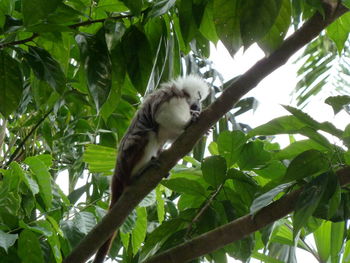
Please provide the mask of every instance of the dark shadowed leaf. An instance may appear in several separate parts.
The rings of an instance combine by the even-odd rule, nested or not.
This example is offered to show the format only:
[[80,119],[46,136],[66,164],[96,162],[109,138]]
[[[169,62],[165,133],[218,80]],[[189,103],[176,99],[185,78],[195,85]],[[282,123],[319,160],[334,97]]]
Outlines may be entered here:
[[0,100],[0,113],[6,118],[14,111],[16,110],[19,104],[22,97],[23,85],[22,74],[20,70],[19,63],[8,55],[5,51],[0,51],[0,95],[1,93]]
[[18,254],[21,259],[21,263],[42,263],[46,262],[44,260],[43,253],[40,246],[39,240],[39,236],[32,232],[32,231],[26,229],[21,232],[21,233],[19,237],[18,246]]
[[122,48],[125,60],[126,68],[131,81],[139,93],[143,95],[147,86],[152,68],[153,65],[152,54],[149,42],[144,33],[136,26],[132,26],[125,34],[122,41]]
[[240,24],[240,29],[243,43],[245,48],[247,48],[253,43],[262,38],[270,29],[274,23],[279,13],[282,4],[282,0],[267,0],[263,1],[257,0],[252,0],[250,1],[244,1],[242,5],[241,17]]
[[97,109],[99,110],[105,102],[110,92],[111,86],[112,64],[109,56],[108,51],[107,45],[105,39],[105,33],[103,29],[102,29],[94,35],[82,34],[78,34],[75,38],[79,46],[81,59],[86,75],[89,93],[93,100],[95,104]]
[[308,218],[313,214],[317,207],[326,189],[329,175],[325,173],[314,179],[309,183],[305,186],[302,192],[299,196],[296,204],[295,211],[293,215],[293,234],[295,238],[299,231],[306,223]]
[[244,1],[234,1],[218,0],[214,1],[213,10],[213,17],[217,33],[220,39],[224,44],[226,48],[232,56],[237,52],[242,45],[241,33],[240,24],[240,9],[239,11],[240,4]]
[[330,168],[330,164],[328,159],[326,155],[316,150],[311,149],[306,151],[302,153],[292,160],[292,161],[288,167],[285,177],[283,178],[283,182],[288,182],[296,180],[300,180],[306,177],[315,175],[320,174],[326,171]]
[[48,17],[49,14],[53,12],[57,8],[61,1],[62,0],[54,0],[50,1],[40,0],[25,0],[21,1],[22,5],[22,9],[24,24],[28,26],[28,25],[32,25],[35,24]]
[[40,48],[41,47],[30,46],[28,51],[29,51],[26,55],[27,60],[33,71],[36,77],[41,80],[45,81],[54,89],[60,94],[62,94],[65,88],[65,76],[58,62],[53,58],[49,52],[44,49]]
[[350,105],[350,96],[349,96],[343,95],[345,96],[340,96],[328,97],[325,101],[325,103],[330,104],[328,105],[332,106],[334,113],[335,114],[339,113],[344,107],[345,106]]
[[225,183],[224,182],[226,178],[226,172],[227,168],[225,159],[223,157],[219,156],[210,156],[212,157],[205,158],[202,163],[202,168],[203,176],[207,183],[211,184],[213,187],[217,187],[223,183]]

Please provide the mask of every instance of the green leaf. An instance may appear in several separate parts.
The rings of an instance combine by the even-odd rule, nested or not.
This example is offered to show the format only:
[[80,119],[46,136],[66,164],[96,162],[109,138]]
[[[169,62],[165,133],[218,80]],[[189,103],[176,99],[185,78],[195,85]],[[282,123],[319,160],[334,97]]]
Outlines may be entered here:
[[163,224],[161,223],[163,222],[165,217],[164,200],[162,196],[162,188],[164,188],[160,185],[159,184],[156,188],[156,194],[157,208],[157,212],[158,220],[159,224]]
[[346,13],[337,19],[331,24],[327,27],[326,32],[329,38],[333,40],[337,46],[338,52],[340,55],[344,47],[345,43],[348,38],[350,25],[350,14]]
[[240,6],[243,1],[235,1],[219,0],[215,0],[213,7],[213,18],[218,36],[225,46],[231,55],[232,56],[237,52],[242,45],[241,33],[240,22]]
[[209,1],[207,4],[203,14],[202,20],[199,29],[200,33],[207,39],[212,42],[216,44],[218,42],[219,38],[216,31],[214,19],[213,14],[214,5],[214,1]]
[[295,117],[293,116],[282,116],[284,117],[279,117],[272,120],[267,123],[257,127],[252,130],[248,133],[248,137],[252,137],[258,135],[268,135],[285,134],[296,133],[302,128],[306,126],[306,125]]
[[287,169],[283,163],[279,161],[275,160],[273,160],[264,167],[263,168],[254,170],[255,173],[267,179],[269,179],[273,180],[280,179],[285,173]]
[[143,95],[148,84],[149,79],[152,69],[153,65],[153,61],[151,48],[147,38],[144,33],[139,28],[135,26],[131,26],[124,36],[122,42],[122,48],[124,56],[127,71],[131,81],[139,93]]
[[350,0],[342,0],[342,4],[346,6],[348,8],[350,8]]
[[282,0],[282,5],[279,11],[279,13],[273,25],[264,37],[258,42],[260,47],[263,49],[266,54],[270,54],[270,53],[278,48],[282,42],[289,28],[291,21],[291,2],[288,0]]
[[48,17],[49,14],[55,11],[56,7],[57,8],[61,1],[59,0],[46,1],[44,0],[24,0],[20,2],[22,3],[22,9],[24,24],[28,26],[29,25],[35,24]]
[[24,162],[28,165],[30,169],[33,173],[36,181],[39,186],[40,191],[40,195],[42,198],[44,202],[47,209],[51,208],[52,206],[52,201],[53,197],[52,192],[51,179],[52,179],[47,167],[44,162],[39,159],[41,158],[35,157],[27,157]]
[[293,216],[293,233],[294,239],[301,228],[305,223],[309,217],[313,214],[317,207],[326,189],[329,175],[326,172],[311,181],[306,185],[301,193],[298,198]]
[[334,113],[335,114],[339,113],[344,107],[350,104],[350,96],[342,95],[344,96],[340,96],[328,97],[325,101],[325,103],[330,104],[328,105],[332,106]]
[[246,137],[244,133],[240,131],[227,131],[220,133],[220,134],[217,140],[218,149],[221,156],[222,155],[226,160],[228,168],[229,167],[231,167],[238,159],[240,155],[246,141]]
[[4,232],[0,230],[0,247],[2,247],[7,253],[9,247],[13,246],[18,237],[18,234],[9,234]]
[[257,140],[255,141],[249,142],[248,144],[244,145],[239,158],[238,160],[238,164],[241,169],[245,170],[249,170],[253,168],[256,168],[264,164],[271,159],[271,154],[265,150],[264,149],[264,143],[261,141]]
[[316,150],[309,150],[300,154],[294,158],[288,167],[285,177],[282,180],[284,183],[296,180],[300,180],[306,177],[320,174],[330,169],[330,164],[326,155]]
[[1,29],[4,25],[6,19],[5,15],[10,15],[12,12],[14,8],[15,4],[12,0],[4,0],[0,2],[0,27]]
[[87,163],[89,167],[89,171],[95,173],[102,173],[106,175],[112,175],[116,160],[116,156],[117,152],[115,148],[92,144],[88,144],[85,149],[85,151],[83,155],[83,161]]
[[150,18],[160,16],[164,14],[170,10],[174,5],[176,1],[177,0],[162,0],[155,2],[151,8],[151,9],[147,16]]
[[23,83],[22,74],[20,70],[19,63],[5,52],[0,50],[0,95],[1,93],[0,100],[0,113],[6,118],[13,112],[17,109],[21,100],[22,96],[23,88]]
[[151,191],[139,204],[140,207],[148,207],[153,205],[154,203],[155,205],[156,199],[156,195],[155,191]]
[[19,237],[18,246],[18,255],[21,259],[21,263],[43,263],[45,262],[41,248],[38,236],[31,231],[26,229],[21,232],[21,233]]
[[80,212],[78,213],[77,213],[73,220],[75,226],[80,232],[84,234],[88,234],[91,230],[96,224],[96,220],[94,215],[92,213],[88,212]]
[[212,157],[205,158],[202,163],[202,168],[203,176],[206,181],[207,182],[215,188],[221,185],[225,181],[226,177],[226,172],[227,168],[225,159],[223,157],[219,156],[210,156]]
[[125,234],[130,233],[134,227],[136,222],[136,213],[134,209],[132,212],[132,214],[131,212],[123,223],[120,229],[121,232]]
[[135,226],[132,232],[132,238],[133,254],[135,255],[138,251],[145,239],[147,230],[147,211],[145,207],[139,207],[136,209],[137,217],[137,218]]
[[36,77],[40,80],[46,81],[57,93],[62,94],[65,88],[66,79],[64,74],[58,62],[53,58],[49,52],[44,49],[40,48],[41,47],[30,46],[28,50],[29,51],[25,56],[34,73]]
[[291,159],[305,151],[313,149],[321,152],[325,152],[329,149],[325,147],[312,140],[302,140],[294,142],[285,148],[275,154],[274,157],[280,160]]
[[81,33],[76,36],[75,39],[79,47],[80,53],[80,58],[83,66],[86,73],[87,84],[89,93],[93,100],[95,104],[97,110],[99,110],[106,101],[111,89],[112,70],[112,66],[108,51],[107,45],[105,39],[105,32],[103,28],[94,35],[85,34]]
[[345,233],[345,222],[343,221],[341,222],[335,222],[337,223],[332,222],[331,231],[331,237],[330,241],[331,247],[330,251],[331,257],[331,262],[334,263],[338,263],[340,260],[341,253],[344,241]]
[[302,122],[309,126],[310,127],[316,130],[322,130],[340,138],[341,138],[342,131],[336,128],[333,124],[328,122],[320,123],[311,118],[308,114],[305,113],[298,109],[294,108],[290,106],[284,106],[284,108],[290,112],[297,118]]
[[135,16],[139,16],[141,13],[141,12],[143,5],[144,0],[122,0],[122,1],[130,10]]
[[201,196],[206,196],[206,192],[203,186],[199,183],[197,181],[191,180],[184,178],[178,177],[180,178],[171,178],[167,180],[163,180],[162,183],[163,185],[172,190],[179,193],[185,193],[190,195]]
[[318,253],[320,258],[323,262],[327,262],[330,256],[331,246],[330,242],[331,240],[331,234],[332,222],[328,221],[324,221],[320,227],[313,233],[314,238]]
[[255,213],[272,202],[273,199],[279,194],[292,185],[292,183],[285,183],[287,184],[282,184],[263,194],[254,200],[250,208],[250,213],[254,214]]
[[240,30],[244,46],[246,49],[253,43],[260,39],[267,34],[274,23],[279,13],[282,4],[282,0],[267,0],[263,1],[257,0],[252,0],[250,1],[244,1],[242,5],[241,17],[240,22]]

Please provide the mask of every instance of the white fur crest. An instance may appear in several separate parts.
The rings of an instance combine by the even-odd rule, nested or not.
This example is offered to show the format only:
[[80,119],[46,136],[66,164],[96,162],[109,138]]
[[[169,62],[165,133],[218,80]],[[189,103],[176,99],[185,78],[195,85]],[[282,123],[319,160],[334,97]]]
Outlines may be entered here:
[[209,88],[207,84],[203,79],[196,75],[192,74],[184,77],[179,77],[174,80],[169,81],[169,82],[161,85],[164,87],[166,87],[174,85],[179,89],[184,90],[190,95],[191,101],[202,101],[208,96],[209,92]]

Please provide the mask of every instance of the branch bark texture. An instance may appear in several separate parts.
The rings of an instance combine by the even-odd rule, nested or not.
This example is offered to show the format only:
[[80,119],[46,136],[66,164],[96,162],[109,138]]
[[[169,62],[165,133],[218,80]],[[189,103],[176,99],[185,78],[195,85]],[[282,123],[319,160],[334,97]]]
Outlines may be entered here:
[[[299,196],[303,189],[303,187],[290,193],[260,210],[256,215],[247,215],[199,236],[185,243],[157,255],[146,261],[145,263],[177,263],[186,262],[190,260],[214,251],[231,243],[237,241],[270,224],[294,211],[295,206]],[[347,167],[337,172],[339,181],[341,186],[344,186],[350,183],[350,167]]]
[[[124,192],[120,199],[109,212],[101,221],[81,242],[64,261],[64,263],[80,263],[84,262],[92,256],[95,252],[116,229],[120,227],[128,215],[137,205],[151,190],[155,188],[160,181],[177,162],[192,149],[195,144],[205,132],[237,103],[240,98],[255,87],[258,83],[276,69],[284,64],[295,52],[308,43],[320,33],[323,29],[340,16],[349,10],[340,4],[334,9],[327,11],[325,17],[316,14],[297,31],[287,39],[284,42],[275,52],[257,62],[254,66],[241,76],[228,88],[223,93],[218,99],[202,112],[197,122],[187,128],[185,133],[177,139],[169,149],[161,153],[158,159],[158,165],[151,165],[143,173],[138,180],[131,184]],[[292,196],[284,198],[283,203],[288,209],[281,205],[271,204],[269,209],[266,213],[266,217],[272,217],[268,213],[272,212],[279,214],[278,218],[274,217],[267,221],[276,220],[291,212],[289,204],[296,196]],[[264,223],[249,225],[244,218],[238,220],[239,229],[234,233],[242,237],[248,232],[258,230]],[[185,262],[185,259],[175,261],[167,259],[163,261],[153,261],[156,262]],[[204,250],[194,253],[196,258],[206,252]],[[218,241],[213,239],[212,241],[203,246],[209,250],[210,243]],[[227,238],[226,229],[222,229],[222,235]]]

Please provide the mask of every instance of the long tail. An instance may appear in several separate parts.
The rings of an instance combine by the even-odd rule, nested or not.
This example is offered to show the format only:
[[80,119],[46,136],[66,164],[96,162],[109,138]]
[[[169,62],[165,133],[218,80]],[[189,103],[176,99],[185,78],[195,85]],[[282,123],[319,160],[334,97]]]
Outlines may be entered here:
[[[109,211],[113,206],[119,199],[124,189],[124,186],[119,177],[118,177],[114,175],[112,179],[111,190],[111,200],[109,208]],[[93,263],[103,263],[106,256],[107,255],[115,235],[114,233],[98,250],[95,256]]]

